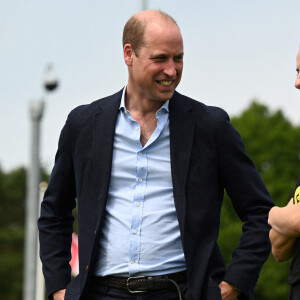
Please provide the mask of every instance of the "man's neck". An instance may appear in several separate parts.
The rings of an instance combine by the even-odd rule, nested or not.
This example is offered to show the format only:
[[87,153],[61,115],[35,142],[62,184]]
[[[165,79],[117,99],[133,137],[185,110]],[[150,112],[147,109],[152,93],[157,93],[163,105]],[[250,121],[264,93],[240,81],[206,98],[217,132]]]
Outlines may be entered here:
[[143,95],[137,93],[133,93],[127,85],[127,87],[125,95],[125,103],[126,109],[127,109],[132,113],[130,114],[138,115],[141,117],[145,116],[150,114],[151,115],[155,114],[164,104],[166,102],[157,100],[152,100],[147,98]]

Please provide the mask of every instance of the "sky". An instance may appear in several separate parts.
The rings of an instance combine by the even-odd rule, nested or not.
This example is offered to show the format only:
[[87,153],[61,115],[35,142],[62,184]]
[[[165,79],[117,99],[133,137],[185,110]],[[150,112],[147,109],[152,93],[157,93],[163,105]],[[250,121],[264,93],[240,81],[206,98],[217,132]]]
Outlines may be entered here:
[[[41,124],[40,159],[43,166],[50,171],[53,166],[59,135],[69,112],[78,105],[86,104],[120,90],[127,82],[127,69],[123,60],[122,45],[122,33],[124,25],[130,16],[142,9],[142,0],[53,0],[49,1],[31,0],[0,0],[0,169],[7,171],[23,166],[28,167],[30,159],[31,130],[29,110],[30,101],[44,99],[45,109]],[[146,4],[148,9],[161,9],[174,17],[181,29],[184,42],[184,69],[182,79],[177,91],[206,104],[222,107],[233,117],[249,107],[254,98],[266,105],[273,111],[281,109],[287,118],[295,124],[300,125],[300,93],[294,87],[296,76],[296,57],[300,44],[300,0],[159,0],[147,0]],[[60,83],[58,89],[51,93],[45,93],[43,86],[46,67],[50,62]]]

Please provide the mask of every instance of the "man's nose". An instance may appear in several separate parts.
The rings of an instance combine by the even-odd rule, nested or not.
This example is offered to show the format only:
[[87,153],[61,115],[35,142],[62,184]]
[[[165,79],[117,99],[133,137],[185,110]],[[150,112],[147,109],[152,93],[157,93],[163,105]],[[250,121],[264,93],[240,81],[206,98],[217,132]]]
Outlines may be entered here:
[[300,73],[299,73],[296,80],[295,85],[296,88],[299,89],[300,89]]
[[175,65],[174,61],[171,61],[171,60],[167,62],[164,70],[164,73],[170,77],[174,78],[177,72],[176,71]]

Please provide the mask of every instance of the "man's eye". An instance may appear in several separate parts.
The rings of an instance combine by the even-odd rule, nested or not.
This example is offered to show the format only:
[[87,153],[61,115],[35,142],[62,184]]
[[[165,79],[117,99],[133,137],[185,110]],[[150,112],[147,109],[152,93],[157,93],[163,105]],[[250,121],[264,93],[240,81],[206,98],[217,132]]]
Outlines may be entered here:
[[183,57],[181,56],[177,57],[175,57],[174,60],[178,62],[181,62],[183,59]]

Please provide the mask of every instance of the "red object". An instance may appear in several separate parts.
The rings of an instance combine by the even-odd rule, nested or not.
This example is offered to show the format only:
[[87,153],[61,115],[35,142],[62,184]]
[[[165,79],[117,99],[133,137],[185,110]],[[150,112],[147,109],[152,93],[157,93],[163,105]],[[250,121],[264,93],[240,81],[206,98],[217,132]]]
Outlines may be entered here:
[[79,273],[79,265],[78,248],[78,235],[75,233],[73,233],[72,236],[71,253],[72,259],[71,257],[70,264],[72,270],[71,274],[74,276],[77,276]]

